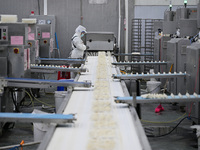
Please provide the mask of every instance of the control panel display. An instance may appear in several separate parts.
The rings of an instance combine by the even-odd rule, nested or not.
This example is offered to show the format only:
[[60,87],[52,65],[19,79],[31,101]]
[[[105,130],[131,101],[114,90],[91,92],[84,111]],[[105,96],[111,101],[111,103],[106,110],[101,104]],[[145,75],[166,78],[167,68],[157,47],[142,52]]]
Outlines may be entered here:
[[0,26],[0,42],[4,41],[8,41],[8,27],[6,26]]

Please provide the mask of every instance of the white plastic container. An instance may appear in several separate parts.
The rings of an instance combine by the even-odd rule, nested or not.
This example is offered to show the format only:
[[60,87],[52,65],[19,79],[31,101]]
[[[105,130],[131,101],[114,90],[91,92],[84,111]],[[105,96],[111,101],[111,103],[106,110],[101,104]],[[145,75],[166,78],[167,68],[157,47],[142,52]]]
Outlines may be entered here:
[[1,15],[1,22],[4,23],[16,23],[18,20],[18,16],[16,15]]
[[160,88],[161,82],[157,81],[147,81],[147,91],[150,93],[159,93],[160,92]]
[[[42,141],[46,133],[50,126],[50,124],[38,123],[33,123],[34,129],[34,140],[35,142],[40,141]],[[48,114],[48,113],[35,109],[34,110],[32,113],[35,114]]]
[[57,112],[62,103],[64,99],[67,95],[68,92],[66,91],[55,91],[54,98],[55,96],[55,102],[56,112]]
[[36,24],[37,21],[36,18],[22,18],[22,23]]

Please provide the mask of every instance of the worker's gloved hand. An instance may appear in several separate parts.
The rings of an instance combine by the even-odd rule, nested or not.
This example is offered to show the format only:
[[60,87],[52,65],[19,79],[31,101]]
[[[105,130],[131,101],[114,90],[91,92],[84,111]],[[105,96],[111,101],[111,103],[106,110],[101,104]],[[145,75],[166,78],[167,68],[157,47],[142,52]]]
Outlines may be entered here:
[[86,49],[89,49],[89,46],[86,46]]

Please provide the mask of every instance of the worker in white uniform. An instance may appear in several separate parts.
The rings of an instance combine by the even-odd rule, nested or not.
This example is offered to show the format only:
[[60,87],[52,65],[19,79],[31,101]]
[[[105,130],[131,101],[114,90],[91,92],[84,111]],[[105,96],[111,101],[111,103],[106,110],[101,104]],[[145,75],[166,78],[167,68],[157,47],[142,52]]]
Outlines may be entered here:
[[[84,54],[84,52],[88,47],[85,45],[84,44],[81,38],[83,37],[86,32],[86,28],[80,25],[76,28],[75,33],[72,38],[71,40],[72,50],[69,57],[71,58],[78,59],[82,59]],[[76,78],[74,77],[78,74],[77,73],[71,72],[71,78]],[[72,67],[79,67],[82,65],[72,64],[74,65],[69,65]]]
[[74,58],[79,59],[83,58],[84,52],[87,48],[86,44],[85,46],[81,38],[83,37],[86,32],[86,28],[80,25],[76,28],[75,33],[72,38],[71,40],[72,50],[70,58]]

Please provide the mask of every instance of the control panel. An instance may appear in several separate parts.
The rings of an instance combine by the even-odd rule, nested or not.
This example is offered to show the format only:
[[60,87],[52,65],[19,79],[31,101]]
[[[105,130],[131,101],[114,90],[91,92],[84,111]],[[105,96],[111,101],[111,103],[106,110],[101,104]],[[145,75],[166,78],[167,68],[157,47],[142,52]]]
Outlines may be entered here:
[[6,26],[0,26],[0,39],[1,43],[3,41],[8,41],[8,27]]

